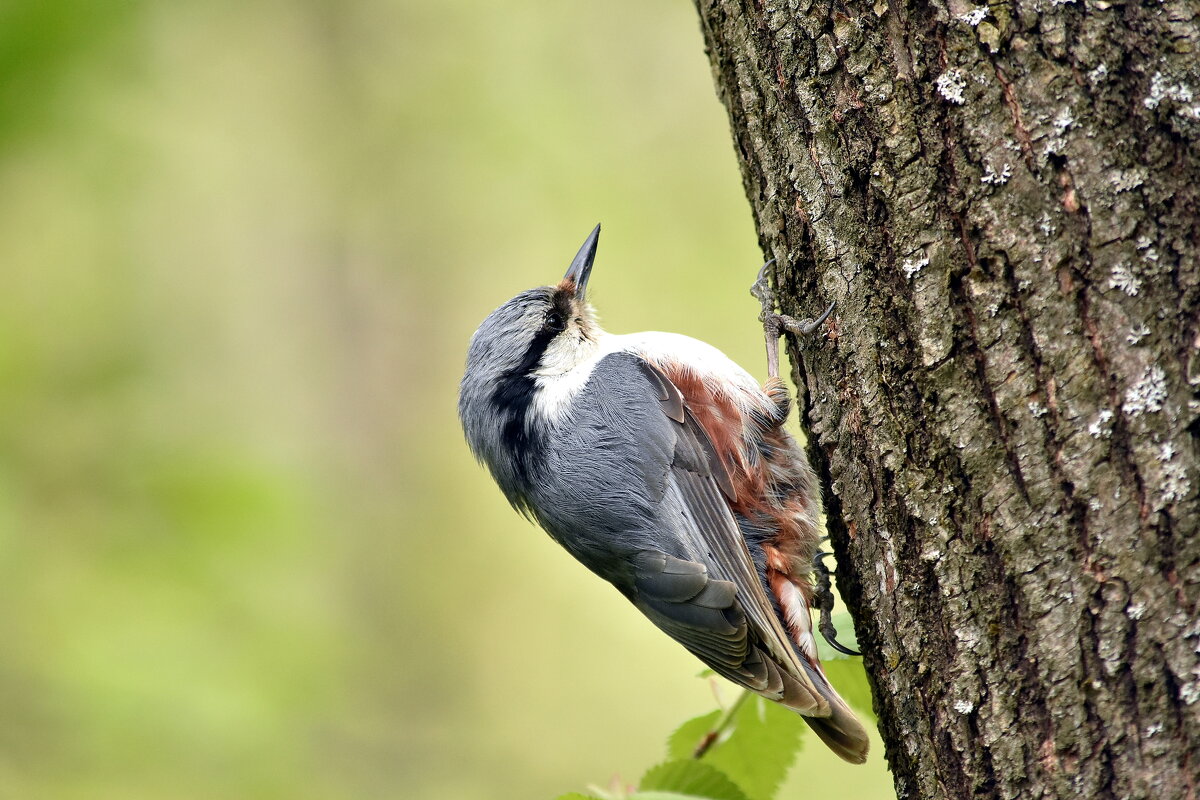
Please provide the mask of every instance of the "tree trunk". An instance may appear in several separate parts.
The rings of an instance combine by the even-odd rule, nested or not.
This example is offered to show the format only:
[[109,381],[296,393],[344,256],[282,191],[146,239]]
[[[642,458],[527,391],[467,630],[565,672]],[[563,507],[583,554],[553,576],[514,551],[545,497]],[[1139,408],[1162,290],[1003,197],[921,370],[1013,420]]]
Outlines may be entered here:
[[762,245],[775,260],[781,306],[795,316],[813,316],[834,299],[838,308],[824,335],[801,343],[795,374],[814,464],[831,488],[827,503],[842,596],[853,612],[899,797],[1197,798],[1200,779],[1200,468],[1200,5],[1179,0],[1140,4],[1106,0],[1051,0],[974,6],[965,2],[696,0],[719,94],[726,105]]

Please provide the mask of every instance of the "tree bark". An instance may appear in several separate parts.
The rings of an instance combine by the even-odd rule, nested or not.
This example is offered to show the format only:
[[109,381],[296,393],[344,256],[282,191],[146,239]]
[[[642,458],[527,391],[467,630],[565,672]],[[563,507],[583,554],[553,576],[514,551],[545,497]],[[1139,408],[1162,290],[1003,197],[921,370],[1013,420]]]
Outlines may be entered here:
[[841,593],[854,616],[899,797],[1197,798],[1200,779],[1200,197],[1200,7],[1195,1],[1043,0],[975,6],[968,2],[696,0],[719,95],[726,106],[763,249],[774,259],[782,310],[811,317],[834,299],[838,308],[823,333],[791,351],[811,455],[829,487],[827,505]]

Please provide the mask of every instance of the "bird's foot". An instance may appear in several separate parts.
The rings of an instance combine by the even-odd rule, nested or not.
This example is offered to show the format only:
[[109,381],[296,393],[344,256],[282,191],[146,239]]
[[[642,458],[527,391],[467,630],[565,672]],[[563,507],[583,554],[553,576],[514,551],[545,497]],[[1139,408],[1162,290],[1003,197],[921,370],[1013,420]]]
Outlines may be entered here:
[[798,320],[788,315],[776,313],[776,303],[773,291],[770,286],[768,269],[774,262],[774,258],[764,264],[750,290],[752,295],[761,302],[761,310],[759,318],[763,324],[766,343],[769,378],[778,379],[778,339],[784,332],[799,336],[807,336],[828,319],[834,308],[834,302],[815,320]]
[[847,647],[837,641],[837,631],[832,623],[831,614],[835,602],[831,587],[831,572],[823,563],[823,559],[831,554],[824,551],[818,551],[813,560],[813,566],[816,577],[816,585],[814,591],[814,603],[820,612],[818,628],[826,642],[836,650],[845,654],[855,656],[861,655],[860,652]]

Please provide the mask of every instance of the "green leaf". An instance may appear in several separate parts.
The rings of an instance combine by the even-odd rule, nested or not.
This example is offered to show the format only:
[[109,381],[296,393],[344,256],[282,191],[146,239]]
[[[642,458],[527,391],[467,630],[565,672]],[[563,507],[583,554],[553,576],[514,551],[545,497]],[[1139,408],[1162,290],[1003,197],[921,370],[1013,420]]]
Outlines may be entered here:
[[[773,800],[801,746],[801,737],[807,726],[797,714],[781,706],[758,697],[752,697],[737,711],[731,727],[703,757],[701,762],[718,768],[731,779],[753,800]],[[720,719],[720,711],[715,712],[685,722],[668,739],[668,757],[675,759],[690,758],[698,745]]]
[[749,800],[746,794],[727,776],[709,764],[694,760],[689,759],[670,761],[657,765],[646,772],[642,779],[639,792],[643,794],[650,791],[673,792],[692,797],[706,798],[706,800]]
[[576,792],[571,792],[560,796],[555,799],[558,800],[599,800],[593,796],[581,794]]
[[648,792],[638,792],[629,796],[628,800],[710,800],[707,798],[701,798],[695,795],[685,795],[674,792],[656,791],[650,791]]
[[823,664],[823,668],[830,682],[839,694],[855,709],[874,719],[870,689],[862,659],[853,658]]
[[[831,621],[837,632],[837,640],[849,649],[858,650],[857,638],[852,618],[848,611],[843,610],[831,615]],[[845,660],[858,657],[848,655],[834,649],[818,632],[814,630],[814,636],[817,646],[818,656],[823,664],[833,661]]]
[[716,724],[721,714],[720,710],[715,710],[706,714],[691,719],[685,722],[670,735],[667,743],[668,759],[679,759],[692,758],[695,750],[705,736]]

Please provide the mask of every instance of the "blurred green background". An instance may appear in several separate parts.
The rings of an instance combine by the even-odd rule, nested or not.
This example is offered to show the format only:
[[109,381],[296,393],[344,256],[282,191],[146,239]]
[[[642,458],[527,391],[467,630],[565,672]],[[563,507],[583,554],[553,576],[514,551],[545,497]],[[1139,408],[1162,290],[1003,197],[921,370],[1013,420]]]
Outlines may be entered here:
[[[708,340],[761,374],[761,341],[748,288],[761,259],[722,109],[716,99],[693,8],[682,0],[607,3],[298,1],[162,3],[65,0],[0,4],[0,797],[55,798],[545,798],[620,774],[632,781],[663,756],[663,740],[682,720],[715,707],[699,664],[513,512],[465,449],[455,415],[457,383],[470,333],[489,310],[521,289],[556,280],[595,221],[605,227],[591,293],[610,330],[675,329]],[[892,796],[878,744],[867,768],[846,767],[809,741],[785,795]],[[861,676],[846,694],[866,696]]]

